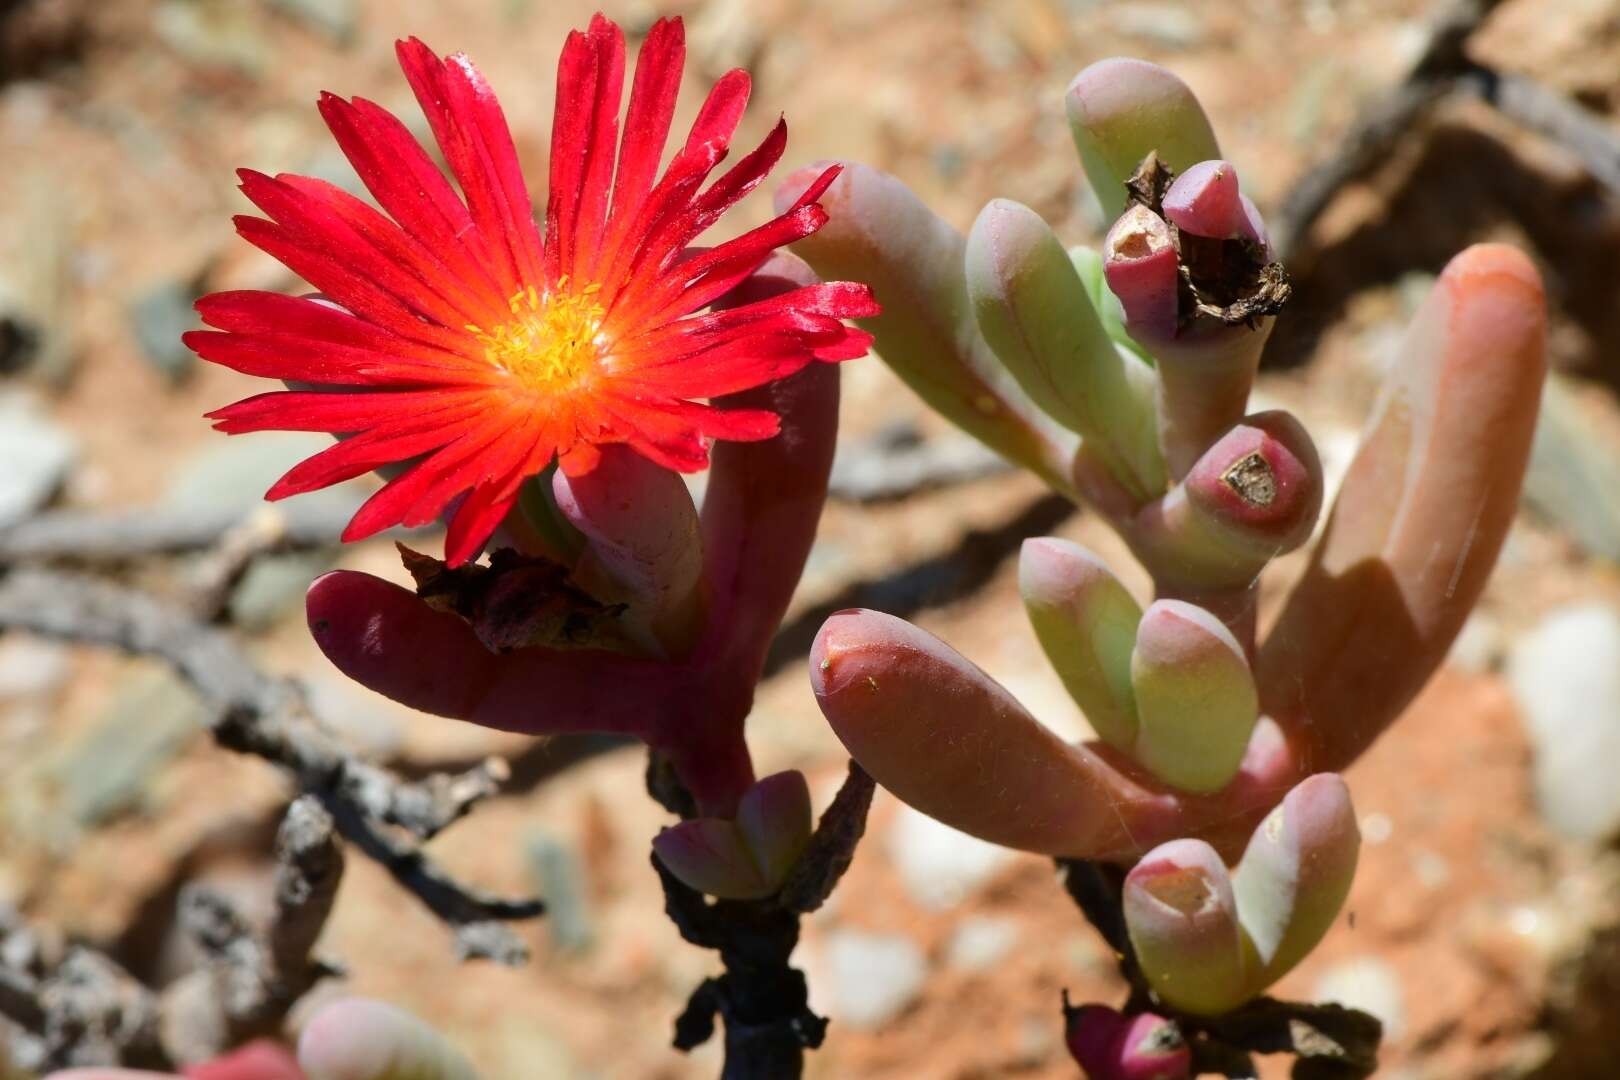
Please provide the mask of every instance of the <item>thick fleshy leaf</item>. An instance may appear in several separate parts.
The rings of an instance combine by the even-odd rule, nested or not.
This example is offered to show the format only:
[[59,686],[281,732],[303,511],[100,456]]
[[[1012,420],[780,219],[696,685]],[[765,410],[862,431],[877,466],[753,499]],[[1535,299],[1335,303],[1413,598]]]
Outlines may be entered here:
[[306,595],[306,611],[312,636],[330,661],[352,679],[392,699],[425,712],[462,719],[490,727],[534,734],[601,731],[645,735],[669,701],[689,693],[679,682],[680,673],[658,663],[604,651],[527,649],[500,655],[488,651],[467,623],[453,614],[434,610],[410,591],[367,574],[339,570],[316,579]]
[[1297,738],[1309,769],[1338,769],[1350,762],[1405,708],[1442,660],[1484,586],[1516,510],[1545,376],[1545,302],[1540,280],[1529,258],[1507,246],[1480,244],[1453,258],[1413,322],[1305,575],[1295,588],[1259,655],[1257,671],[1264,708]]
[[605,447],[597,466],[583,476],[569,477],[560,469],[553,477],[554,499],[561,514],[584,538],[587,553],[573,571],[577,580],[596,595],[629,603],[626,615],[668,654],[680,656],[692,646],[699,628],[703,556],[697,511],[686,485],[676,474],[657,466],[627,447]]
[[1156,776],[1179,790],[1201,793],[1218,791],[1236,776],[1258,717],[1257,694],[1243,646],[1217,617],[1199,607],[1177,600],[1158,600],[1147,609],[1138,626],[1131,661],[1131,675],[1138,725],[1133,757]]
[[809,660],[812,685],[824,714],[850,753],[877,781],[915,808],[961,830],[1005,846],[1052,853],[1091,854],[1131,847],[1134,833],[1146,831],[1157,800],[1151,792],[1123,778],[1088,749],[1070,746],[1034,719],[1003,687],[939,640],[904,621],[873,611],[849,611],[832,616],[818,635]]
[[[793,249],[826,278],[849,277],[869,283],[884,313],[867,323],[885,362],[932,407],[1007,458],[1038,473],[1060,491],[1071,489],[1068,463],[1074,452],[1074,436],[1046,417],[1008,373],[978,333],[963,274],[965,238],[935,215],[899,179],[858,163],[849,163],[821,201],[830,215],[827,225]],[[791,174],[776,195],[779,210],[791,204],[821,170],[814,167]]]
[[347,999],[323,1007],[306,1025],[299,1040],[298,1059],[310,1080],[477,1080],[477,1072],[456,1047],[421,1020],[393,1006],[367,999]]
[[1094,63],[1076,75],[1064,97],[1071,130],[1087,176],[1107,217],[1118,216],[1126,201],[1124,184],[1149,152],[1156,152],[1161,160],[1179,173],[1199,162],[1220,157],[1216,140],[1204,111],[1186,84],[1167,69],[1144,61],[1125,58],[1111,58]]
[[[714,607],[704,648],[709,656],[728,658],[717,666],[736,682],[736,692],[751,696],[771,639],[802,574],[825,500],[837,434],[839,378],[837,368],[817,363],[786,380],[720,400],[727,407],[765,409],[781,417],[781,434],[765,441],[716,445],[700,518],[706,578]],[[716,306],[739,308],[815,284],[816,277],[806,264],[792,255],[778,253]]]
[[780,886],[799,859],[809,841],[813,826],[810,794],[804,774],[795,769],[762,778],[744,795],[739,804],[736,819],[737,828],[764,881],[773,891]]
[[1172,339],[1178,330],[1181,281],[1179,259],[1172,235],[1166,222],[1152,211],[1142,205],[1132,205],[1112,226],[1104,240],[1102,268],[1109,290],[1117,299],[1124,317],[1124,325],[1137,341],[1159,341]]
[[1116,349],[1099,320],[1070,257],[1048,225],[1032,209],[1008,200],[992,200],[979,215],[968,237],[965,258],[967,288],[981,333],[1026,394],[1048,415],[1082,436],[1091,452],[1108,467],[1120,484],[1142,501],[1164,490],[1164,469],[1157,445],[1153,402],[1156,384],[1150,368]]
[[1347,786],[1337,774],[1317,774],[1299,783],[1259,826],[1231,878],[1240,918],[1259,964],[1251,978],[1256,993],[1282,977],[1312,950],[1331,927],[1348,895],[1358,861],[1360,834]]
[[1233,886],[1226,867],[1212,847],[1201,840],[1183,839],[1163,844],[1147,854],[1126,876],[1122,902],[1127,931],[1142,971],[1159,997],[1177,1009],[1203,1016],[1225,1012],[1253,996],[1246,970],[1246,953]]
[[1074,542],[1056,538],[1033,538],[1022,543],[1019,566],[1019,583],[1027,614],[1046,655],[1097,735],[1109,745],[1128,753],[1137,738],[1137,720],[1131,681],[1131,656],[1142,608],[1100,559]]
[[1301,424],[1287,413],[1276,411],[1251,415],[1211,447],[1176,488],[1133,518],[1129,532],[1133,548],[1161,584],[1186,592],[1246,587],[1273,558],[1307,541],[1320,513],[1323,485],[1322,468],[1313,444]]
[[687,820],[661,830],[653,839],[653,849],[666,868],[686,885],[700,892],[722,899],[759,899],[770,895],[775,887],[766,880],[735,821],[706,817]]
[[1216,795],[1200,796],[1168,790],[1131,759],[1104,746],[1071,746],[1034,719],[1004,688],[941,641],[905,621],[873,611],[851,609],[828,618],[811,649],[810,676],[821,710],[852,756],[884,786],[918,810],[989,842],[1050,855],[1122,861],[1136,858],[1160,842],[1195,834],[1235,856],[1256,823],[1297,778],[1295,760],[1274,724],[1264,719],[1256,727],[1237,777]]
[[1176,178],[1164,195],[1163,210],[1166,218],[1184,232],[1217,239],[1239,238],[1257,241],[1259,237],[1244,202],[1235,168],[1225,160],[1209,160],[1193,165]]

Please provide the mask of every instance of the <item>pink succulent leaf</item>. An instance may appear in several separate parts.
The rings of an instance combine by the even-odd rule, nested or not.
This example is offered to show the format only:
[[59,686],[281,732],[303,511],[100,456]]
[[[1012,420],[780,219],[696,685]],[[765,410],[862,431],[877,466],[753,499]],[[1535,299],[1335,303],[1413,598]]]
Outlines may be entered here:
[[1223,850],[1239,849],[1253,825],[1294,782],[1294,764],[1274,725],[1258,725],[1237,778],[1215,796],[1196,796],[1170,791],[1125,756],[1102,746],[1071,746],[1033,718],[1008,691],[941,641],[907,622],[871,610],[836,613],[824,624],[812,648],[809,673],[821,710],[850,753],[877,781],[918,810],[991,843],[1057,856],[1126,861],[1171,838],[1198,833]]
[[1111,227],[1104,241],[1103,254],[1104,275],[1109,289],[1118,300],[1124,313],[1125,327],[1137,342],[1153,343],[1172,340],[1178,331],[1181,281],[1179,259],[1173,238],[1166,222],[1151,210],[1134,203]]
[[1178,175],[1164,195],[1163,216],[1184,232],[1217,239],[1243,239],[1258,241],[1259,235],[1241,196],[1237,172],[1230,162],[1216,159],[1197,163]]
[[1137,630],[1130,671],[1139,727],[1132,756],[1163,782],[1181,791],[1205,794],[1220,790],[1238,774],[1258,717],[1257,692],[1243,647],[1216,615],[1180,600],[1158,600],[1145,611]]
[[310,1080],[477,1080],[477,1074],[466,1058],[447,1040],[421,1020],[397,1008],[378,1001],[356,998],[339,1001],[322,1007],[306,1025],[299,1040],[298,1059]]
[[661,830],[653,840],[653,848],[658,858],[675,877],[696,891],[724,899],[758,899],[771,895],[779,884],[765,880],[735,821],[705,817],[687,820]]
[[763,879],[773,891],[779,887],[799,860],[809,842],[813,827],[811,797],[804,775],[795,769],[768,776],[758,781],[740,800],[736,820],[737,828]]
[[411,591],[365,573],[338,570],[317,578],[306,595],[306,613],[312,636],[327,658],[350,678],[398,702],[427,713],[466,720],[488,727],[534,734],[596,731],[646,735],[669,701],[686,693],[679,671],[659,662],[598,650],[525,649],[505,654],[490,653],[467,623],[453,614],[434,610]]
[[1125,204],[1125,183],[1149,152],[1156,152],[1161,160],[1179,173],[1199,162],[1220,157],[1219,148],[1207,117],[1191,90],[1178,76],[1158,65],[1135,59],[1111,58],[1094,63],[1078,74],[1067,89],[1065,103],[1071,131],[1088,179],[1107,217],[1118,216]]
[[1019,583],[1027,614],[1046,655],[1094,731],[1106,743],[1127,753],[1137,740],[1137,715],[1131,683],[1131,656],[1142,608],[1100,559],[1074,542],[1056,538],[1033,538],[1023,542],[1019,564]]
[[1337,774],[1317,774],[1299,783],[1256,830],[1232,877],[1240,918],[1257,960],[1254,989],[1257,993],[1287,973],[1316,946],[1335,921],[1349,891],[1358,861],[1360,834],[1347,786]]
[[703,559],[697,511],[686,485],[676,473],[655,464],[625,445],[603,447],[598,467],[581,476],[570,477],[560,469],[551,478],[558,512],[584,537],[585,549],[573,572],[574,579],[594,595],[628,604],[620,624],[632,629],[651,652],[679,656],[690,650],[701,627],[701,586]]
[[[750,700],[764,663],[766,651],[803,572],[824,505],[837,436],[840,369],[834,364],[813,364],[792,377],[715,401],[720,407],[769,409],[781,417],[781,432],[774,438],[756,442],[719,442],[714,446],[700,520],[705,579],[709,593],[708,635],[695,659],[727,684],[727,694]],[[818,280],[806,264],[790,254],[778,253],[715,305],[722,307],[767,299]]]
[[[889,367],[934,409],[1008,459],[1039,474],[1058,490],[1069,491],[1069,466],[1076,438],[1043,413],[1001,364],[979,334],[962,274],[966,240],[935,214],[897,178],[859,163],[849,163],[820,200],[831,217],[820,231],[794,247],[823,277],[851,272],[870,285],[884,313],[865,323],[876,337],[876,347]],[[777,205],[791,205],[820,172],[814,165],[791,175],[777,193]]]
[[1306,771],[1344,768],[1403,711],[1440,663],[1483,588],[1515,514],[1545,375],[1546,304],[1538,274],[1527,257],[1506,245],[1479,245],[1462,252],[1447,266],[1410,328],[1310,564],[1260,651],[1256,668],[1263,706],[1297,741]]
[[1247,416],[1206,451],[1179,485],[1137,513],[1124,530],[1136,554],[1163,585],[1184,591],[1245,588],[1271,560],[1307,541],[1319,517],[1322,500],[1323,472],[1314,444],[1297,420],[1282,411]]
[[1158,997],[1174,1008],[1197,1015],[1213,1015],[1229,1011],[1253,996],[1238,911],[1228,870],[1211,845],[1197,839],[1173,840],[1150,851],[1126,876],[1122,902],[1127,931],[1140,968]]
[[997,199],[988,204],[976,220],[967,240],[965,263],[968,292],[982,336],[1027,395],[1048,415],[1080,436],[1125,487],[1142,500],[1164,488],[1164,470],[1157,446],[1153,402],[1155,383],[1151,369],[1134,355],[1119,351],[1101,323],[1069,255],[1045,221],[1031,209],[1015,202]]

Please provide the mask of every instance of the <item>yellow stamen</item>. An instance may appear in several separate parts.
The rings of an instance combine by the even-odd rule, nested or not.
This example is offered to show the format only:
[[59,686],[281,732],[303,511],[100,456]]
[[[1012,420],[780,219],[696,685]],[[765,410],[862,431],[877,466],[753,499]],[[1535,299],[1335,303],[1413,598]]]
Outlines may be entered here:
[[567,290],[567,278],[561,279],[555,293],[541,294],[533,285],[520,290],[507,300],[512,320],[488,330],[472,324],[466,327],[483,347],[488,362],[511,373],[529,389],[552,394],[571,389],[591,373],[602,357],[601,321],[606,312],[595,298],[601,287],[594,283],[576,292]]

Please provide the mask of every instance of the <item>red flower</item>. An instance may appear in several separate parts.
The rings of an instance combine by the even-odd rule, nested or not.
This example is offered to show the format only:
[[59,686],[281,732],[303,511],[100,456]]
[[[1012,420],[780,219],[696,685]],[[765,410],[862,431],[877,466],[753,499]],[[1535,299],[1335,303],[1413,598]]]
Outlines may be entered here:
[[542,238],[501,108],[485,80],[463,55],[441,59],[418,40],[398,43],[398,58],[466,201],[462,200],[400,121],[370,101],[323,95],[319,109],[382,212],[322,180],[241,170],[242,190],[270,218],[237,217],[239,233],[298,273],[330,301],[249,291],[213,294],[197,304],[211,330],[186,334],[185,343],[205,359],[251,374],[325,386],[261,394],[208,414],[221,431],[311,430],[352,436],[292,468],[265,496],[276,499],[330,485],[389,463],[415,461],[362,505],[342,537],[354,541],[396,524],[424,525],[464,495],[450,522],[445,554],[453,565],[475,556],[517,497],[520,484],[556,459],[571,476],[590,471],[604,444],[625,443],[660,466],[691,472],[706,467],[710,439],[757,440],[775,435],[779,419],[767,410],[720,410],[701,401],[779,380],[813,361],[838,361],[863,355],[871,337],[839,321],[878,312],[866,286],[823,283],[729,310],[693,316],[751,274],[774,249],[811,234],[827,219],[817,200],[838,173],[830,167],[791,210],[763,226],[704,252],[689,251],[692,241],[763,180],[785,149],[785,123],[708,187],[701,185],[724,157],[749,95],[749,75],[733,70],[714,85],[685,143],[655,184],[685,59],[681,20],[659,21],[644,41],[619,139],[625,48],[621,29],[598,14],[587,31],[570,33],[559,65],[545,230]]

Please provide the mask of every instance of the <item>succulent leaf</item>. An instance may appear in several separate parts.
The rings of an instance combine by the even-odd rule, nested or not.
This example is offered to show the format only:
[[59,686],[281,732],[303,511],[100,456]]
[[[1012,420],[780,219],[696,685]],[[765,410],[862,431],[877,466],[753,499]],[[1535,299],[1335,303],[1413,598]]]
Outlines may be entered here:
[[1226,867],[1211,846],[1201,840],[1185,839],[1166,842],[1147,854],[1127,876],[1123,894],[1123,909],[1128,933],[1141,970],[1156,993],[1166,1003],[1185,1012],[1207,1016],[1228,1011],[1252,996],[1246,969],[1246,954],[1233,887]]
[[1124,184],[1151,151],[1178,173],[1203,160],[1219,158],[1219,148],[1206,114],[1188,86],[1177,76],[1163,67],[1136,59],[1112,58],[1094,63],[1078,74],[1067,89],[1065,103],[1072,134],[1086,174],[1108,218],[1118,216],[1126,201]]
[[1056,538],[1033,538],[1025,541],[1020,554],[1019,582],[1028,616],[1046,655],[1099,738],[1116,748],[1128,752],[1136,740],[1137,722],[1131,679],[1131,656],[1142,610],[1130,593],[1095,555],[1073,542]]
[[1141,499],[1164,489],[1164,470],[1157,446],[1153,404],[1154,382],[1151,370],[1134,357],[1118,351],[1102,325],[1069,256],[1048,225],[1032,210],[1011,200],[994,200],[981,212],[968,236],[965,258],[967,287],[981,334],[1024,391],[1045,413],[1081,436],[1122,485]]
[[[1075,437],[1045,416],[1006,370],[980,335],[968,296],[963,270],[966,243],[961,234],[931,212],[899,179],[862,164],[850,163],[821,199],[831,218],[819,232],[794,247],[821,274],[853,273],[871,286],[884,312],[866,323],[886,364],[932,407],[1006,458],[1035,472],[1061,491],[1069,490],[1068,464],[1075,450]],[[778,204],[790,205],[820,171],[811,169],[793,174],[777,193]]]
[[1257,690],[1242,646],[1217,616],[1180,600],[1158,600],[1147,609],[1140,622],[1131,659],[1131,675],[1138,725],[1133,757],[1157,777],[1177,789],[1201,794],[1217,791],[1228,784],[1239,770],[1258,716]]

